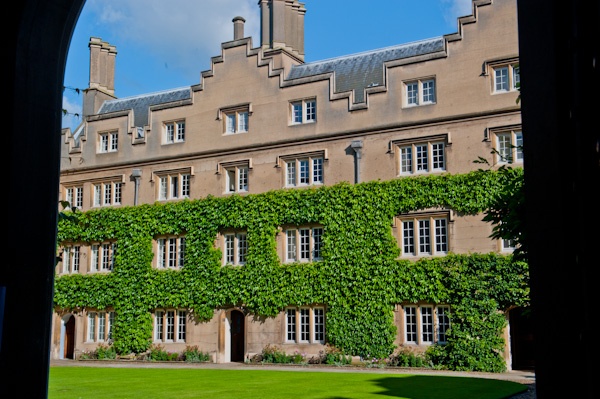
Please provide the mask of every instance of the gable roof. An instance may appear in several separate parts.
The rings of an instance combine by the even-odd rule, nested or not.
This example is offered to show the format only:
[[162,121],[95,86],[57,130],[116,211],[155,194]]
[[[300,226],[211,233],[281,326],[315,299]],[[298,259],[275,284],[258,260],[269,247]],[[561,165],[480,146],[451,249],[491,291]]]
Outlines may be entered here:
[[386,84],[384,66],[386,62],[399,60],[436,53],[445,50],[445,40],[442,36],[436,38],[423,40],[339,57],[292,66],[291,71],[285,80],[292,80],[333,73],[334,85],[334,93],[340,93],[354,91],[354,103],[360,103],[365,102],[365,90],[370,87],[384,86]]
[[[366,89],[385,86],[385,63],[404,60],[445,51],[445,37],[438,37],[429,39],[338,57],[293,66],[285,80],[293,85],[295,80],[333,77],[334,93],[354,92],[354,104],[364,103],[366,99]],[[135,96],[105,101],[100,108],[97,115],[102,115],[133,110],[134,126],[141,127],[148,125],[149,111],[151,107],[191,100],[191,86],[179,88]]]
[[191,100],[191,86],[140,95],[105,101],[100,108],[97,114],[99,115],[123,111],[133,110],[134,118],[134,126],[141,127],[148,125],[148,115],[150,107],[158,105],[171,103],[179,101]]

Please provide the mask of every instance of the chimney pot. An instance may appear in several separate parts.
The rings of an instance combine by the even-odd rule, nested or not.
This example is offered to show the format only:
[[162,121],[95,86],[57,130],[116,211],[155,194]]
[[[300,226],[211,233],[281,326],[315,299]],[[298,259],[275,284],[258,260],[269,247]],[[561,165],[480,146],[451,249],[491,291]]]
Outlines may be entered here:
[[245,20],[242,16],[238,16],[232,19],[232,21],[234,25],[234,40],[238,40],[243,38],[244,36],[244,26]]

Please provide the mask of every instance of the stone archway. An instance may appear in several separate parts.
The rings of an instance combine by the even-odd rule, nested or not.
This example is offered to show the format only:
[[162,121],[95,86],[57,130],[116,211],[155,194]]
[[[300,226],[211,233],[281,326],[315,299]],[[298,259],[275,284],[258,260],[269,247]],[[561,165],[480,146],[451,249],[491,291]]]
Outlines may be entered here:
[[[12,119],[8,124],[7,140],[10,153],[9,180],[9,192],[19,193],[19,201],[13,201],[6,225],[11,226],[11,236],[29,238],[13,240],[12,247],[15,253],[26,254],[13,260],[10,267],[4,268],[0,280],[0,340],[3,344],[0,351],[0,373],[6,383],[3,387],[7,392],[16,389],[22,397],[47,397],[53,308],[53,284],[55,271],[59,180],[61,115],[64,71],[71,37],[85,0],[28,0],[14,4],[5,38],[8,60],[6,70],[8,113]],[[27,318],[27,328],[23,328],[23,311],[36,316]],[[22,370],[27,370],[27,384],[22,383]],[[35,184],[23,176],[35,176]],[[23,126],[24,120],[27,126],[25,136]]]

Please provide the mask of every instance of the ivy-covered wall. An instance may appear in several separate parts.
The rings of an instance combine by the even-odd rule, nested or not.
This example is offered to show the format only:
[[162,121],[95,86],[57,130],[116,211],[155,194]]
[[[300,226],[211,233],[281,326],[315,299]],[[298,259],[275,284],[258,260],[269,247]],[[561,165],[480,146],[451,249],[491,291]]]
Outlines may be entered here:
[[[118,247],[113,271],[107,274],[61,275],[56,277],[54,299],[56,308],[76,311],[83,308],[102,309],[112,307],[116,315],[113,334],[114,344],[119,353],[143,352],[151,345],[153,309],[166,307],[187,308],[200,320],[210,320],[215,308],[239,305],[258,315],[275,316],[288,305],[327,304],[326,341],[352,355],[384,357],[392,353],[397,332],[393,320],[393,308],[396,303],[422,301],[451,304],[451,327],[446,345],[431,348],[432,357],[443,367],[460,370],[503,371],[505,366],[501,353],[504,346],[501,333],[506,324],[503,312],[510,307],[527,305],[529,297],[528,267],[524,262],[513,262],[510,256],[495,254],[452,254],[442,257],[412,261],[399,259],[399,248],[391,230],[393,216],[407,212],[438,207],[466,214],[480,214],[504,190],[522,179],[522,169],[511,169],[507,174],[481,170],[462,175],[438,175],[369,182],[355,185],[344,183],[327,187],[273,191],[255,195],[218,197],[131,207],[99,209],[80,214],[77,223],[64,218],[59,224],[58,243],[116,240]],[[276,249],[276,234],[280,226],[311,224],[324,225],[322,262],[282,264]],[[185,268],[179,270],[159,270],[152,267],[152,241],[156,235],[186,234]],[[246,229],[248,242],[247,263],[243,266],[222,266],[220,249],[213,247],[217,233],[224,228]]]

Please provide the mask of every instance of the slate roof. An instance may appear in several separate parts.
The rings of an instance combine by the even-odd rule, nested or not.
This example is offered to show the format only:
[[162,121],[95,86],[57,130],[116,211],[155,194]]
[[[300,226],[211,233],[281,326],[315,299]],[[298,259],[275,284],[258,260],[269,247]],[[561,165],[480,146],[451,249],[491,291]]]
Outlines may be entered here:
[[[285,81],[308,78],[320,75],[333,73],[336,93],[355,91],[354,103],[365,103],[365,88],[385,85],[384,64],[389,61],[398,60],[442,51],[445,47],[445,38],[439,37],[420,41],[378,49],[344,56],[292,66],[292,67]],[[112,100],[104,102],[98,111],[99,115],[123,111],[133,110],[134,116],[134,126],[142,127],[148,124],[149,108],[156,105],[191,99],[191,86]]]
[[384,63],[390,61],[434,53],[445,49],[445,40],[442,36],[436,38],[423,40],[339,57],[293,66],[286,80],[290,80],[334,72],[335,93],[339,93],[354,90],[355,92],[354,103],[360,103],[365,102],[365,88],[385,85],[384,70]]
[[112,100],[104,102],[98,112],[99,115],[133,109],[134,115],[134,126],[142,127],[148,124],[148,111],[151,106],[173,102],[191,99],[191,86],[168,90]]

